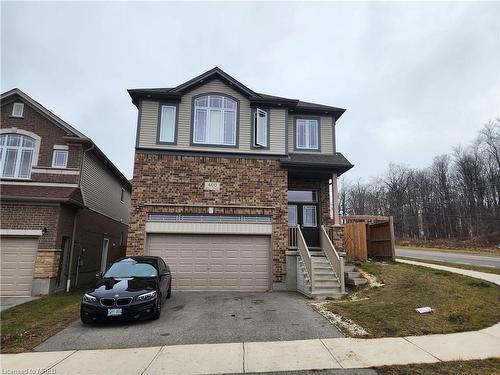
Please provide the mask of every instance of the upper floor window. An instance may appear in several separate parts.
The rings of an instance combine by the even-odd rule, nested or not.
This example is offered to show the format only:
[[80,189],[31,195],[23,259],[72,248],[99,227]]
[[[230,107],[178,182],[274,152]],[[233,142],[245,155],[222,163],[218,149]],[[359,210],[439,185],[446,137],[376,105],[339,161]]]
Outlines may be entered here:
[[175,143],[175,133],[176,111],[176,106],[162,105],[161,108],[161,115],[160,113],[161,118],[160,122],[159,139],[160,142]]
[[57,168],[65,168],[67,167],[68,159],[68,151],[67,146],[54,146],[53,156],[52,163],[52,167]]
[[24,107],[24,103],[15,103],[13,104],[12,113],[11,117],[23,117]]
[[32,138],[24,135],[16,134],[2,134],[0,137],[0,176],[3,178],[10,178],[29,179],[31,175],[32,162],[35,145],[35,140]]
[[319,125],[317,119],[304,119],[298,118],[296,121],[296,149],[319,149]]
[[256,109],[254,113],[254,147],[268,147],[268,113],[265,111],[260,109]]
[[215,145],[232,146],[236,146],[237,116],[237,102],[229,97],[218,95],[205,95],[195,99],[194,104],[193,144],[204,144]]

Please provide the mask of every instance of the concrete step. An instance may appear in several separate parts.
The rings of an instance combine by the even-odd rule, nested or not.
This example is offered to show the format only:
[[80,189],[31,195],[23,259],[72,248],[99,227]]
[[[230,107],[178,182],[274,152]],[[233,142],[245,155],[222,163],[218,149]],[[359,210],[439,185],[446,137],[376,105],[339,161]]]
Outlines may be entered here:
[[336,281],[333,280],[329,281],[322,281],[318,282],[318,280],[315,280],[314,283],[315,284],[314,287],[317,288],[340,288],[340,284]]
[[367,283],[367,280],[364,278],[346,278],[345,282],[349,285],[355,285],[353,286],[363,285]]
[[348,278],[352,278],[350,279],[357,278],[358,278],[362,275],[358,272],[354,272],[356,271],[352,272],[345,272],[345,277]]
[[313,269],[332,269],[332,268],[329,263],[313,263],[312,265]]
[[312,257],[312,261],[315,263],[324,263],[329,264],[329,262],[327,258],[325,257]]
[[314,275],[317,276],[336,276],[336,275],[333,270],[329,269],[315,269],[314,271]]
[[344,267],[344,271],[347,272],[355,272],[355,266],[353,265],[345,265]]
[[344,294],[343,294],[339,291],[334,292],[322,291],[315,291],[311,293],[311,294],[314,299],[325,299],[329,298],[334,299],[338,299],[342,298]]
[[337,279],[336,275],[332,272],[333,273],[324,274],[320,274],[316,273],[314,274],[314,278],[316,281],[325,280],[337,280]]

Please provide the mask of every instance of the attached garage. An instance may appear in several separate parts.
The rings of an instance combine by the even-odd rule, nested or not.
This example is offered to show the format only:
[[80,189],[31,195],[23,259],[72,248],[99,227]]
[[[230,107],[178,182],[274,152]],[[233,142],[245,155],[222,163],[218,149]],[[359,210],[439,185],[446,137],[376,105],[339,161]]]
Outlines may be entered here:
[[147,254],[162,257],[171,268],[173,277],[173,288],[179,290],[204,290],[261,291],[266,291],[270,289],[270,235],[212,234],[148,233],[147,238]]
[[16,237],[0,236],[1,261],[0,296],[29,296],[31,295],[38,241],[38,237]]

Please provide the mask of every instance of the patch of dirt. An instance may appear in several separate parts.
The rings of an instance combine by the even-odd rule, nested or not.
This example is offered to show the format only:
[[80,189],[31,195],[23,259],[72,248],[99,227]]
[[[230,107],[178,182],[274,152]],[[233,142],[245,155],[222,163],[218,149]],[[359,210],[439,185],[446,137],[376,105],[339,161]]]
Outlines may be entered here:
[[312,302],[311,305],[313,309],[322,315],[336,327],[342,332],[347,335],[353,337],[359,337],[368,336],[369,332],[362,327],[355,323],[351,320],[340,315],[334,313],[326,309],[325,306],[333,302],[329,301],[327,302]]

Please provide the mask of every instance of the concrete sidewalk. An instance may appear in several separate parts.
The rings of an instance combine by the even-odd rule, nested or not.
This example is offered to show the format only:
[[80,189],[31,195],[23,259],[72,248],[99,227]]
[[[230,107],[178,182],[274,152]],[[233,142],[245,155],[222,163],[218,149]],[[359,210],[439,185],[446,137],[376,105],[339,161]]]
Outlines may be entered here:
[[422,266],[435,269],[442,270],[467,276],[488,281],[497,285],[500,285],[500,275],[497,274],[481,272],[451,267],[422,262],[406,260],[407,259],[400,259],[396,258],[397,262],[409,264],[414,265]]
[[[344,338],[319,339],[288,341],[182,345],[163,346],[128,349],[86,350],[50,352],[36,352],[17,354],[4,354],[0,356],[2,373],[35,373],[74,374],[121,374],[182,374],[193,375],[216,374],[230,374],[287,371],[366,368],[387,365],[402,365],[414,363],[429,363],[443,361],[482,359],[500,357],[500,323],[491,327],[473,332],[394,338],[364,339]],[[400,262],[449,271],[485,280],[500,285],[499,275],[485,273],[399,259]]]
[[38,352],[0,355],[2,373],[30,373],[33,369],[39,373],[45,369],[46,373],[65,374],[148,374],[215,374],[282,371],[365,368],[387,365],[418,363],[429,363],[443,361],[481,359],[500,356],[500,323],[479,331],[440,335],[416,336],[397,338],[363,339],[343,338],[302,340],[294,341],[183,345],[127,349],[93,350],[50,352]]

